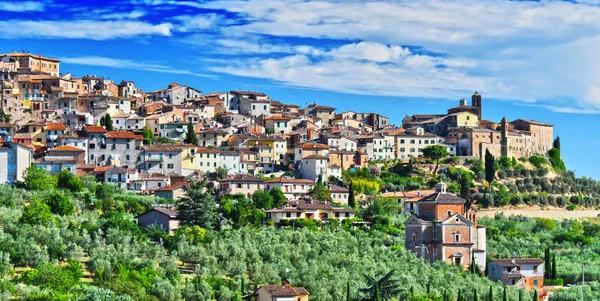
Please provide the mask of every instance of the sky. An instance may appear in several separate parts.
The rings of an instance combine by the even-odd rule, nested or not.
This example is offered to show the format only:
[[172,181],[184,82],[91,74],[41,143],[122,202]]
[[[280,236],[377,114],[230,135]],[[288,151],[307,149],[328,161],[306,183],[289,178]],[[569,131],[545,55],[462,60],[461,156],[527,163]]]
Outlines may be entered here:
[[105,76],[116,81],[132,80],[145,91],[161,88],[172,82],[188,85],[207,93],[240,89],[264,92],[279,101],[301,105],[314,102],[335,107],[340,111],[373,111],[387,116],[398,126],[405,114],[442,113],[477,91],[483,96],[483,119],[498,121],[505,116],[509,119],[531,119],[554,124],[554,132],[561,137],[563,160],[577,175],[600,179],[600,158],[592,150],[600,147],[600,55],[600,1],[503,1],[499,0],[415,1],[298,1],[294,0],[202,1],[144,0],[96,1],[0,1],[0,53],[24,50],[61,60],[61,73],[72,72],[75,76],[92,75]]

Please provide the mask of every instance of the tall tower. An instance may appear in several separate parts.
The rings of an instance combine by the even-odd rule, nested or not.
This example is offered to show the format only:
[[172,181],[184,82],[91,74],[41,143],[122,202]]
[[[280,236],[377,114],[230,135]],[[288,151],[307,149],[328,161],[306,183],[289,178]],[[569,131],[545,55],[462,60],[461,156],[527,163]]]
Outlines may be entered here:
[[472,106],[478,108],[478,114],[479,122],[481,122],[482,118],[482,99],[480,94],[476,91],[472,96]]
[[507,119],[504,117],[501,122],[501,139],[502,137],[501,144],[501,155],[509,157],[513,155],[510,152],[510,144],[509,146],[510,141],[508,137],[509,124]]

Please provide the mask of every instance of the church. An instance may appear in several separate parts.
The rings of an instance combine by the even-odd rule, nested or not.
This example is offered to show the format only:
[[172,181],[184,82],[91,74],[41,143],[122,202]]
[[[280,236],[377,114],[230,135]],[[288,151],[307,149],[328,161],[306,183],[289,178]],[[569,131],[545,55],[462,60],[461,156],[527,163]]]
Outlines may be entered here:
[[436,185],[435,193],[425,196],[416,202],[416,208],[405,224],[406,229],[405,248],[414,253],[419,257],[430,262],[441,261],[451,264],[455,264],[466,269],[474,259],[476,264],[483,272],[486,264],[486,230],[484,226],[478,225],[474,209],[465,210],[466,200],[456,195],[446,192],[446,184],[441,182]]

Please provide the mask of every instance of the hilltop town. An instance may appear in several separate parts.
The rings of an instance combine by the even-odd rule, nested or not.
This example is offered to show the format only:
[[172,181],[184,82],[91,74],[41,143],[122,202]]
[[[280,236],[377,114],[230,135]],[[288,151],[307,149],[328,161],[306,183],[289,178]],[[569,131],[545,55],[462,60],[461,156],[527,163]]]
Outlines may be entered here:
[[[1,108],[8,117],[0,126],[3,146],[0,150],[0,182],[9,184],[22,180],[23,171],[32,163],[54,174],[66,169],[77,175],[95,175],[98,179],[141,194],[160,194],[177,190],[182,176],[202,178],[222,168],[226,170],[228,177],[221,190],[233,193],[238,193],[237,181],[256,181],[256,176],[282,173],[293,174],[304,183],[331,177],[341,178],[343,170],[367,166],[370,160],[406,160],[423,156],[422,149],[432,144],[445,147],[451,156],[483,158],[487,150],[496,157],[505,156],[517,158],[548,154],[554,140],[552,124],[518,118],[493,121],[483,119],[484,108],[482,96],[476,92],[471,96],[470,106],[464,98],[447,111],[406,116],[400,125],[391,124],[389,118],[374,112],[341,112],[325,104],[312,103],[304,107],[275,100],[262,92],[234,91],[205,93],[195,88],[172,83],[157,91],[144,91],[131,80],[115,81],[102,76],[77,76],[60,70],[60,60],[22,52],[0,54],[0,78],[2,82]],[[303,187],[288,191],[291,197],[307,193],[309,185]],[[283,177],[282,183],[294,181]],[[242,193],[253,193],[246,188]]]

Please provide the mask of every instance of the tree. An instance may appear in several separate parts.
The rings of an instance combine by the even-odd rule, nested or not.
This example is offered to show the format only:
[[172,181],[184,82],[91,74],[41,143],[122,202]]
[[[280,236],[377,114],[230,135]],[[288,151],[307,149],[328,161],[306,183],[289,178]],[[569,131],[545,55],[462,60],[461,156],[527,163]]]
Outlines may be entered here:
[[495,159],[493,155],[489,152],[489,149],[486,149],[485,160],[485,178],[488,183],[490,183],[490,190],[491,188],[491,184],[495,177],[496,168],[495,167]]
[[479,274],[479,269],[475,262],[474,252],[472,255],[471,262],[469,266],[469,269],[470,273],[475,274]]
[[433,172],[436,175],[439,164],[439,160],[448,156],[450,154],[449,153],[446,147],[439,145],[431,145],[424,148],[423,147],[422,153],[423,151],[423,156],[428,159],[435,160],[436,164],[435,168]]
[[533,300],[533,301],[537,301],[539,300],[538,296],[538,292],[537,289],[534,289]]
[[273,187],[269,192],[269,193],[272,197],[273,201],[273,206],[276,207],[276,208],[281,206],[287,202],[287,199],[281,188],[277,187]]
[[386,300],[391,298],[398,294],[400,291],[399,285],[395,282],[397,281],[391,279],[394,273],[394,270],[392,270],[379,279],[376,279],[368,275],[364,274],[367,281],[367,287],[359,289],[364,296],[362,300],[368,301],[375,300]]
[[32,165],[25,170],[24,177],[24,181],[27,189],[30,190],[50,191],[54,189],[57,185],[57,178],[52,176],[43,168]]
[[556,259],[554,254],[553,253],[552,260],[552,265],[551,267],[552,271],[550,277],[551,275],[551,279],[557,279],[556,263]]
[[107,113],[105,116],[105,121],[104,119],[105,125],[105,127],[107,131],[113,131],[113,124],[111,116]]
[[561,137],[557,136],[554,141],[553,144],[553,148],[560,150],[561,148],[560,138]]
[[256,190],[252,195],[252,200],[255,207],[260,209],[264,209],[268,210],[273,208],[273,203],[274,201],[273,196],[269,193],[265,191],[261,190]]
[[331,191],[324,186],[322,182],[320,184],[317,180],[317,182],[309,192],[309,195],[313,198],[317,200],[326,201],[331,201]]
[[217,179],[221,180],[227,178],[228,172],[224,167],[219,166],[215,169],[215,173],[217,177]]
[[551,264],[550,249],[548,246],[545,250],[544,257],[544,277],[550,279],[551,277]]
[[475,301],[479,301],[478,292],[477,294],[477,290],[475,287],[473,290],[473,300]]
[[30,202],[30,204],[24,208],[19,222],[32,225],[45,225],[54,220],[52,213],[49,206],[42,202],[36,199],[35,199]]
[[52,213],[64,216],[73,214],[75,208],[74,204],[67,196],[60,192],[55,191],[45,199],[45,203],[49,206]]
[[351,282],[347,281],[346,292],[346,301],[351,301],[350,285],[350,283]]
[[350,182],[349,187],[348,205],[352,208],[356,208],[356,203],[354,191],[352,182]]
[[523,301],[523,299],[522,290],[519,290],[518,295],[518,301]]
[[202,181],[198,181],[194,179],[188,179],[188,185],[184,186],[185,196],[177,202],[178,212],[178,217],[182,225],[193,226],[199,226],[206,229],[211,230],[215,229],[217,226],[218,218],[216,204],[213,196],[206,191],[206,180]]
[[57,176],[57,184],[58,188],[66,189],[72,192],[78,192],[83,190],[83,181],[68,170],[67,169],[63,169]]
[[467,172],[462,172],[458,178],[460,187],[460,196],[469,202],[470,202],[471,198],[471,195],[470,190],[472,186],[472,174]]
[[459,289],[457,297],[457,301],[462,301],[462,291]]
[[316,182],[317,185],[323,185],[323,181],[322,176],[323,175],[319,174]]
[[195,129],[193,123],[190,121],[187,126],[187,130],[186,135],[184,141],[186,144],[190,144],[197,145],[198,143],[198,138],[195,132]]
[[4,110],[0,110],[0,122],[10,123],[9,122],[11,121],[11,117],[7,113],[6,114]]
[[505,285],[503,293],[503,301],[508,301],[507,287]]
[[493,292],[493,287],[494,286],[490,285],[488,296],[488,301],[494,301]]

